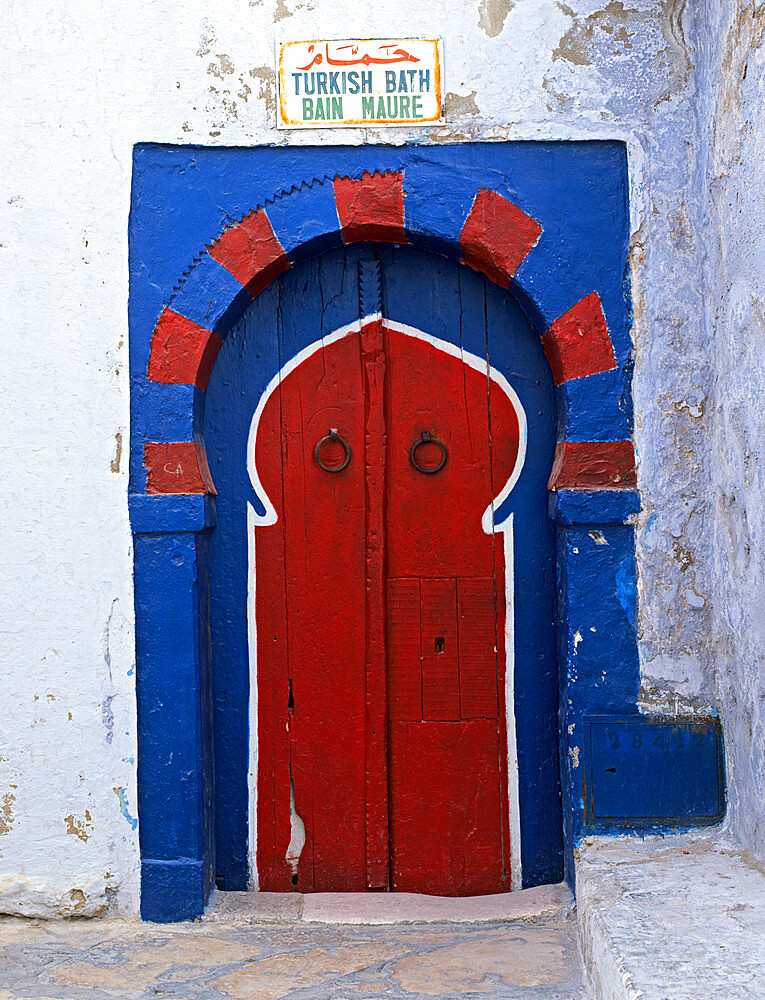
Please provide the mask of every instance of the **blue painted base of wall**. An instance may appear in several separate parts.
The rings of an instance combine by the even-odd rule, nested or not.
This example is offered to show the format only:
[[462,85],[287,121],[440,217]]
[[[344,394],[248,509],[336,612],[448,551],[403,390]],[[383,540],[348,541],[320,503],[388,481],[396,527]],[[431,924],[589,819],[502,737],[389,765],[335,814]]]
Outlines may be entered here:
[[203,913],[208,894],[203,862],[189,859],[166,861],[143,859],[141,870],[141,918],[145,921],[164,923],[195,919]]

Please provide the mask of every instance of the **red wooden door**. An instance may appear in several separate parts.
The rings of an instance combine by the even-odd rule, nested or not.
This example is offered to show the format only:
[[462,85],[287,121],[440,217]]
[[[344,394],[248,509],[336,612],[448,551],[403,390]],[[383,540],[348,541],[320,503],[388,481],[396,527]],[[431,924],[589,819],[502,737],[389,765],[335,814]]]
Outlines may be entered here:
[[[308,891],[386,889],[456,895],[495,892],[510,889],[504,684],[506,620],[503,537],[481,527],[486,512],[512,475],[519,457],[520,419],[514,403],[482,363],[418,331],[379,322],[326,339],[286,365],[261,405],[255,441],[255,468],[271,512],[253,528],[258,708],[257,863],[260,889]],[[290,811],[290,787],[306,837],[294,875],[286,854],[296,822]]]

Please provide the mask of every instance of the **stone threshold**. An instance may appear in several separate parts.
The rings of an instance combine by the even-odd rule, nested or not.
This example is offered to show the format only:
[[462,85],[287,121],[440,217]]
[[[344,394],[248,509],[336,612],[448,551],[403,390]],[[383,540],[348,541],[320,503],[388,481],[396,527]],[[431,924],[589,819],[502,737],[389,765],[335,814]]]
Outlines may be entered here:
[[509,893],[466,897],[444,897],[410,893],[355,893],[325,892],[308,894],[263,892],[214,892],[202,920],[215,923],[274,924],[387,925],[443,923],[512,923],[556,925],[565,922],[573,912],[573,897],[567,885],[563,884],[537,887]]

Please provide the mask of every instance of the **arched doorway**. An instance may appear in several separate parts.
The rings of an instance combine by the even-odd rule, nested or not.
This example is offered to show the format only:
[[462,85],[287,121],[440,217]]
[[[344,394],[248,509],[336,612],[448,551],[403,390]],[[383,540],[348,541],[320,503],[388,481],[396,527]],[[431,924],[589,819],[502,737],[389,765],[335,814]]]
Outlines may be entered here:
[[[552,377],[536,330],[513,297],[461,265],[405,247],[360,245],[331,253],[290,271],[257,299],[223,344],[208,387],[204,429],[208,460],[218,494],[218,524],[211,537],[210,580],[215,715],[217,858],[220,885],[242,888],[248,847],[252,874],[260,888],[312,890],[386,888],[460,895],[560,880],[562,871],[554,594],[554,533],[547,513],[546,486],[555,447],[555,404]],[[438,473],[421,472],[412,464],[412,449],[425,433],[443,442],[448,461]],[[414,452],[423,469],[439,464],[442,454],[431,440]],[[315,445],[335,428],[348,445],[325,440],[316,462]],[[327,472],[350,456],[346,469]],[[249,707],[250,760],[246,738]]]
[[[321,254],[369,240],[424,249],[434,267],[459,260],[512,294],[496,293],[491,284],[460,287],[471,303],[443,334],[428,326],[449,282],[400,282],[405,307],[393,321],[453,344],[472,338],[471,354],[486,356],[486,328],[457,327],[465,318],[513,308],[534,319],[554,379],[558,426],[543,533],[556,528],[556,635],[560,678],[558,725],[566,878],[572,880],[575,845],[586,829],[601,829],[587,817],[587,718],[594,713],[635,713],[639,679],[635,624],[634,513],[639,509],[631,435],[629,295],[623,279],[629,237],[626,149],[614,141],[420,146],[220,149],[137,146],[130,220],[130,304],[131,434],[129,503],[135,550],[136,676],[139,739],[138,778],[142,917],[156,921],[186,919],[201,914],[215,879],[226,889],[245,889],[250,879],[248,856],[256,860],[257,780],[248,785],[248,726],[257,713],[257,684],[249,685],[248,643],[234,643],[212,663],[211,600],[236,595],[237,573],[210,586],[210,550],[226,541],[230,558],[247,576],[246,521],[228,516],[233,493],[211,477],[206,454],[206,390],[220,349],[245,351],[238,321],[260,295],[277,317],[288,305],[275,297],[274,279],[316,261],[317,270],[292,299],[296,321],[310,303],[324,335],[375,311],[363,303],[377,292],[363,285],[361,310],[343,282],[330,294]],[[559,868],[559,840],[551,839],[550,803],[536,797],[536,765],[555,770],[545,729],[538,730],[533,674],[513,670],[518,772],[518,821],[522,835],[511,838],[512,880],[534,885]],[[278,322],[257,323],[250,334],[249,381],[230,380],[230,404],[220,408],[231,443],[243,433],[270,379],[299,348],[279,354]],[[514,595],[514,655],[544,630],[524,601],[534,590],[519,572]],[[246,607],[231,599],[222,633],[247,635]],[[531,450],[505,506],[521,503],[532,462],[542,450]],[[498,355],[511,340],[490,342],[491,365],[511,376],[517,358]],[[228,464],[247,503],[257,501],[242,461]],[[531,531],[513,533],[516,568],[538,540]],[[531,423],[535,402],[524,397],[535,386],[522,378],[516,389]],[[301,348],[317,339],[308,331]]]

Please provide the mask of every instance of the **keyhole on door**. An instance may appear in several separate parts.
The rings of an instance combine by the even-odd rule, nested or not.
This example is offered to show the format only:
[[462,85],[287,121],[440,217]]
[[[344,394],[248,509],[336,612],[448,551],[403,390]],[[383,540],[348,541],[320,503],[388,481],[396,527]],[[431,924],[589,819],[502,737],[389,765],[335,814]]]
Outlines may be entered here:
[[294,710],[293,684],[292,680],[290,677],[289,681],[288,710]]
[[444,637],[440,636],[435,638],[435,652],[439,654],[444,653]]

